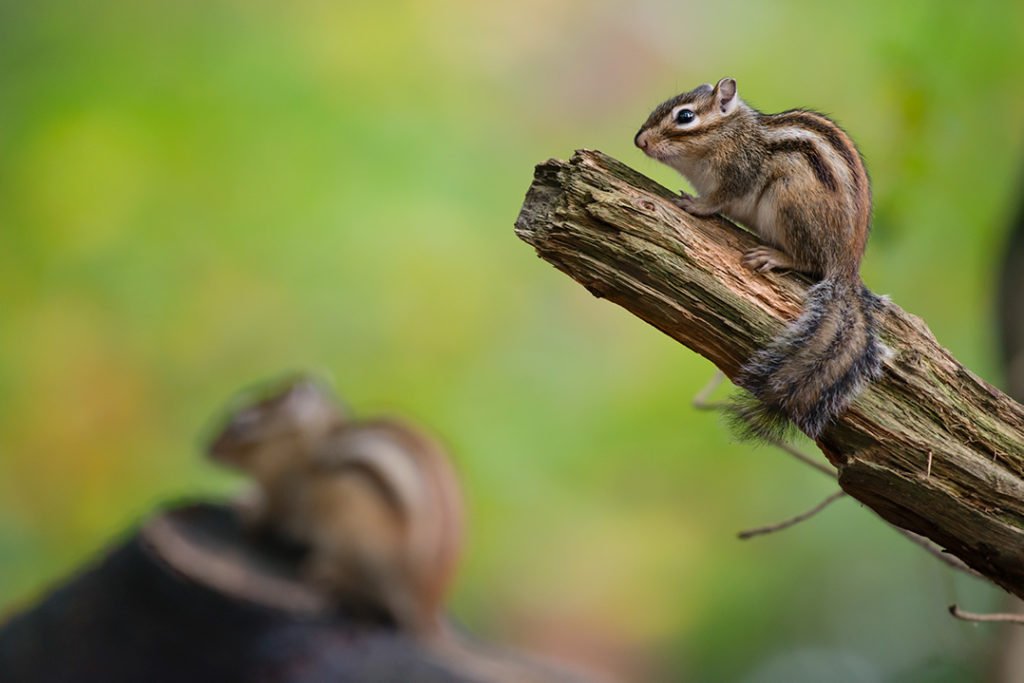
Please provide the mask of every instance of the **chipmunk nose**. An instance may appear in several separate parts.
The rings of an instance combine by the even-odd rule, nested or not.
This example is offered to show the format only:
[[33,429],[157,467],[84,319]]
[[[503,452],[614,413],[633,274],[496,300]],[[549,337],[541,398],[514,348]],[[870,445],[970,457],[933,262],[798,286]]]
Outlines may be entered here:
[[646,138],[642,137],[644,132],[641,130],[635,135],[634,142],[637,147],[643,150],[647,150],[648,142]]

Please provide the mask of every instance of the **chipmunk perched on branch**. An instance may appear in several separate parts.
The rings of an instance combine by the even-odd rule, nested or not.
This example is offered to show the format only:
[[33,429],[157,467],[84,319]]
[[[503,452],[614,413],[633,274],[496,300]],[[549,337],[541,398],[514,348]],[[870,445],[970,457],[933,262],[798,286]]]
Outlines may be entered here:
[[864,286],[858,273],[869,230],[871,207],[869,180],[858,150],[843,130],[823,115],[801,109],[765,115],[740,100],[735,80],[726,77],[713,86],[706,84],[668,100],[654,110],[635,137],[635,144],[646,154],[676,169],[692,183],[700,197],[682,194],[674,203],[696,217],[720,214],[751,229],[768,244],[744,253],[741,264],[760,273],[791,268],[820,280],[808,292],[802,314],[783,333],[745,363],[735,381],[751,395],[738,398],[731,411],[742,434],[754,438],[781,438],[792,423],[816,439],[849,405],[867,382],[879,377],[887,350],[878,339],[874,315],[885,304]]

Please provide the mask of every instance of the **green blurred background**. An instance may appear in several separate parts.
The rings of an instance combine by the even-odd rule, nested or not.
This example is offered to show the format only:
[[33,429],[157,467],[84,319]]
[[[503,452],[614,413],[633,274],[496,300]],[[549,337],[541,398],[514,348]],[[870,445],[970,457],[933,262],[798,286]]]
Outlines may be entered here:
[[714,415],[693,411],[690,400],[714,372],[709,363],[559,274],[513,236],[512,226],[536,162],[583,147],[601,148],[675,189],[681,179],[632,148],[632,136],[655,104],[683,89],[730,75],[748,102],[768,112],[804,105],[833,114],[857,140],[873,177],[877,219],[862,274],[869,286],[926,319],[940,341],[983,378],[1001,384],[992,313],[994,273],[1024,162],[1024,9],[1020,0],[976,3],[658,2],[253,2],[18,2],[3,0],[0,17],[0,610],[25,604],[163,502],[193,495],[227,496],[242,483],[207,464],[201,456],[202,431],[235,388],[291,368],[325,369],[360,413],[401,412],[428,425],[450,445],[464,482],[470,518],[467,553],[450,605],[458,618],[479,633],[627,679],[718,681],[971,681],[988,672],[999,630],[956,623],[944,611],[951,601],[976,610],[1000,608],[1000,592],[948,570],[848,498],[786,533],[740,543],[736,530],[780,520],[815,504],[836,486],[781,453],[734,444]]

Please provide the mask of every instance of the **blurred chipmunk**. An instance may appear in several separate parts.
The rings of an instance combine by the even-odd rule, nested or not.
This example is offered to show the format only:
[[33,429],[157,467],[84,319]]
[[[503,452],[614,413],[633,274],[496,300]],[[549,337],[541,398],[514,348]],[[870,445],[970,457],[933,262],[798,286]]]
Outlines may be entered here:
[[408,424],[388,418],[347,425],[328,436],[314,454],[308,493],[308,539],[312,549],[307,564],[310,579],[323,590],[339,596],[356,596],[384,607],[402,629],[427,639],[439,633],[441,610],[445,593],[456,566],[462,538],[461,498],[455,474],[443,450],[427,435]]
[[208,448],[210,459],[250,476],[256,485],[234,501],[244,524],[250,529],[270,532],[296,543],[305,543],[307,531],[306,493],[311,455],[329,433],[339,428],[349,417],[327,387],[310,377],[294,376],[262,388],[254,394],[245,394],[237,401],[240,405],[229,414],[228,422]]
[[457,479],[444,450],[421,430],[391,417],[352,423],[322,384],[299,378],[238,409],[210,448],[211,459],[252,475],[258,486],[254,502],[241,509],[254,529],[267,530],[306,549],[301,571],[305,580],[336,606],[370,607],[389,616],[398,630],[416,639],[431,656],[460,674],[460,680],[527,683],[534,681],[580,681],[584,677],[471,638],[448,624],[442,612],[445,594],[456,567],[462,542],[462,505]]
[[313,457],[315,473],[309,493],[312,552],[308,563],[309,579],[342,599],[358,596],[385,608],[401,630],[419,639],[427,651],[460,675],[460,680],[496,683],[524,683],[581,682],[589,679],[580,674],[543,661],[528,658],[471,637],[449,624],[442,613],[445,594],[455,569],[462,541],[462,505],[456,476],[442,448],[423,432],[392,417],[345,425],[330,435]]
[[340,602],[351,599],[383,608],[401,628],[424,636],[436,630],[444,592],[455,567],[461,543],[461,502],[455,475],[442,449],[422,432],[391,418],[352,424],[328,390],[316,381],[301,377],[270,388],[266,395],[237,409],[208,449],[212,460],[252,476],[257,489],[236,501],[246,525],[308,549],[304,570],[314,585]]

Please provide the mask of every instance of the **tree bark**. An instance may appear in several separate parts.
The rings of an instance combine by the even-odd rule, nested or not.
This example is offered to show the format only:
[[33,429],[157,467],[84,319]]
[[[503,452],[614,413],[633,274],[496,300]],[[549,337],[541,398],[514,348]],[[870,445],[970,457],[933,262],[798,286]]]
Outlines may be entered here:
[[[995,583],[1024,598],[1024,408],[962,366],[936,340],[923,321],[890,303],[878,318],[882,341],[894,352],[881,379],[869,386],[816,444],[837,469],[840,487],[891,523],[930,538]],[[719,217],[704,219],[691,216],[670,203],[671,191],[598,151],[580,150],[568,161],[552,160],[539,164],[515,226],[517,235],[536,249],[538,255],[600,297],[618,304],[706,358],[734,379],[742,363],[798,316],[809,279],[796,274],[753,274],[740,266],[740,254],[758,244],[756,237]]]

